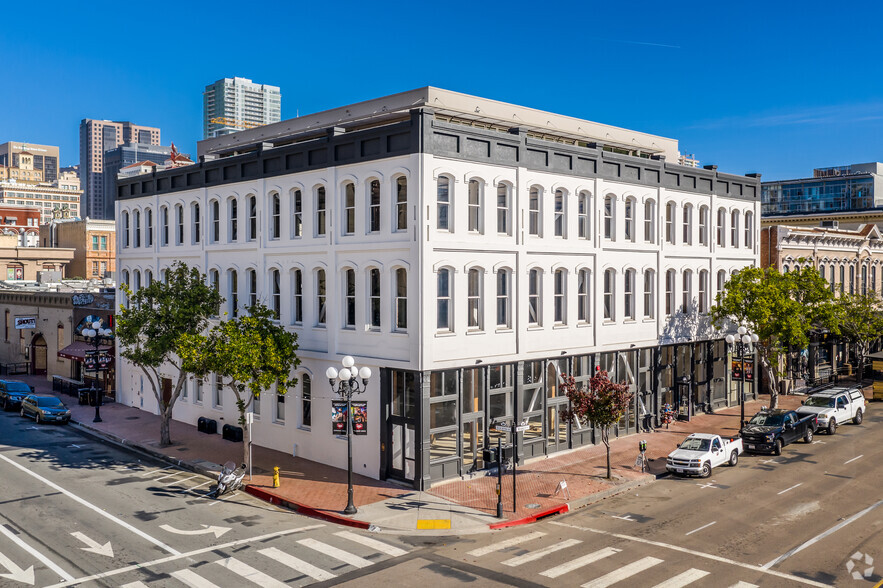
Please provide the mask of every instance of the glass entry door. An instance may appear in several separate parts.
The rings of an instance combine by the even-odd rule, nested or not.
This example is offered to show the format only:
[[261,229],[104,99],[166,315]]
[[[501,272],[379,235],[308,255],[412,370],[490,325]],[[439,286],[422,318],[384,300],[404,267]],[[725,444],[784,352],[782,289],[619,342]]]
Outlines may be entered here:
[[383,447],[385,451],[386,471],[387,477],[413,483],[416,475],[416,436],[418,373],[395,370],[390,372],[389,404],[385,426]]

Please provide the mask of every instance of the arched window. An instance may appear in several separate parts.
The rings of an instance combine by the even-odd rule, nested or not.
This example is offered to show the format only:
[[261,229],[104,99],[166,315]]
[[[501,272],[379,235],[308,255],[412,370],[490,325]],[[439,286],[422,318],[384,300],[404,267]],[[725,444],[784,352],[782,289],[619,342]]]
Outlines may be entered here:
[[682,232],[682,241],[684,245],[692,245],[692,239],[693,229],[692,220],[693,206],[690,204],[685,204],[682,213],[683,217]]
[[228,200],[228,215],[229,219],[228,234],[228,242],[236,242],[238,239],[238,199],[234,197]]
[[508,235],[510,231],[510,185],[500,182],[497,187],[497,233],[500,234]]
[[707,246],[708,244],[709,218],[709,208],[706,206],[701,206],[699,210],[699,241],[700,245]]
[[248,269],[246,273],[247,274],[248,294],[248,303],[249,307],[255,306],[258,302],[257,293],[257,285],[258,283],[256,270],[252,269]]
[[590,291],[591,285],[591,274],[589,269],[581,269],[578,274],[578,322],[588,325],[591,321]]
[[877,291],[876,282],[876,266],[871,266],[870,271],[870,291],[875,293]]
[[644,238],[645,242],[651,243],[655,241],[655,201],[651,200],[647,200],[644,205]]
[[789,273],[789,265],[787,264],[786,263],[783,267],[783,274],[785,274]]
[[451,287],[450,270],[443,268],[438,271],[437,280],[437,330],[452,331]]
[[[126,285],[127,287],[131,287],[130,274],[128,270],[122,270],[122,283]],[[129,308],[129,301],[126,296],[125,303],[126,307]],[[8,323],[8,317],[7,319],[7,325]],[[125,294],[122,295],[125,296]],[[8,316],[8,310],[7,313]],[[8,335],[7,338],[8,340]]]
[[153,247],[153,230],[154,226],[153,219],[153,211],[150,207],[145,210],[145,219],[146,223],[145,232],[145,247]]
[[220,208],[218,200],[213,200],[210,202],[211,228],[210,241],[213,243],[218,243],[220,236]]
[[446,176],[439,176],[437,182],[437,230],[452,231],[451,198],[450,189],[451,183],[451,179]]
[[344,272],[344,328],[354,328],[356,320],[355,299],[356,298],[355,291],[355,271],[352,269],[346,269]]
[[579,193],[578,200],[578,230],[580,239],[590,239],[590,194],[584,191]]
[[868,289],[867,287],[868,269],[867,265],[863,264],[861,268],[861,280],[860,284],[861,290],[860,290],[863,295],[867,294]]
[[348,182],[344,185],[343,220],[342,218],[343,233],[346,235],[353,235],[355,232],[355,186],[352,182]]
[[407,177],[401,176],[396,179],[396,231],[402,231],[407,230]]
[[627,269],[624,274],[624,303],[623,307],[625,319],[634,320],[636,315],[635,308],[635,270],[631,269]]
[[624,217],[624,236],[627,241],[635,241],[635,214],[636,200],[633,198],[627,198],[625,202]]
[[292,276],[293,282],[293,289],[292,287],[293,297],[292,320],[293,324],[302,324],[303,320],[303,275],[301,269],[295,269]]
[[175,206],[175,220],[177,229],[176,230],[176,245],[184,245],[184,213],[182,205],[179,204]]
[[482,291],[482,276],[483,272],[478,269],[474,268],[469,270],[467,282],[467,327],[472,330],[483,330]]
[[603,298],[604,319],[611,321],[615,320],[615,300],[614,296],[615,292],[615,273],[613,269],[607,269],[604,273],[604,280],[603,287],[604,291]]
[[381,305],[381,296],[380,271],[376,268],[372,268],[368,271],[369,285],[369,326],[373,329],[379,329],[381,326],[381,316],[382,312]]
[[483,221],[482,205],[483,195],[482,193],[483,183],[476,179],[470,179],[468,185],[468,230],[471,232],[482,232],[482,219]]
[[725,290],[726,280],[726,270],[719,270],[717,273],[717,292],[720,293]]
[[563,189],[556,189],[554,197],[554,235],[557,237],[565,237],[566,215],[565,217],[566,195]]
[[652,319],[655,315],[655,298],[654,294],[655,288],[655,272],[652,270],[646,270],[644,273],[644,280],[643,313],[644,318]]
[[541,188],[537,186],[531,186],[529,192],[529,220],[528,224],[529,228],[529,234],[535,236],[541,236],[542,222],[540,192],[541,194]]
[[279,321],[281,314],[281,290],[280,273],[278,269],[271,269],[270,272],[271,302],[271,307],[274,313],[275,319]]
[[316,236],[324,236],[326,233],[326,191],[324,186],[318,186],[315,191],[316,223]]
[[395,271],[395,329],[398,331],[406,331],[408,326],[407,285],[407,271],[403,268],[397,268]]
[[142,285],[141,278],[141,272],[138,270],[134,270],[133,275],[133,286],[132,288],[133,294],[137,294],[137,292],[141,289]]
[[540,326],[542,322],[541,293],[542,289],[541,278],[541,272],[537,269],[531,269],[529,272],[528,285],[529,289],[528,296],[528,324],[532,326]]
[[199,203],[194,203],[191,207],[192,217],[193,236],[192,238],[194,244],[201,242],[201,214],[200,207]]
[[682,312],[687,312],[691,305],[692,301],[692,270],[685,270],[682,275],[682,306],[681,308]]
[[833,263],[829,268],[829,276],[830,288],[833,293],[835,289],[836,280],[835,273],[835,266]]
[[614,220],[615,208],[615,201],[613,195],[607,195],[604,200],[604,237],[613,240],[615,237],[615,224]]
[[566,297],[566,288],[567,290],[566,279],[567,275],[565,270],[559,269],[554,272],[554,320],[556,324],[566,324],[566,308],[567,304]]
[[247,238],[248,241],[255,241],[257,238],[257,199],[255,195],[249,195],[246,200],[247,206],[248,221]]
[[749,211],[746,211],[744,217],[745,226],[744,231],[745,242],[744,245],[747,249],[753,247],[754,241],[753,230],[754,226],[753,216],[753,212]]
[[134,247],[136,248],[141,247],[141,215],[139,210],[135,210],[133,214],[134,236]]
[[[301,402],[301,427],[311,427],[311,378],[309,374],[303,374],[301,378],[302,385]],[[284,396],[280,396],[276,397],[284,399]]]
[[668,202],[666,205],[665,227],[666,243],[675,244],[675,220],[676,206],[674,202]]
[[717,221],[717,235],[716,240],[717,246],[722,247],[726,247],[726,211],[723,207],[718,210]]
[[855,265],[850,263],[849,270],[849,291],[850,295],[855,295]]
[[502,269],[497,272],[496,281],[496,303],[497,327],[508,328],[511,326],[510,319],[510,294],[509,271]]
[[[209,285],[216,293],[220,294],[220,278],[218,270],[212,269],[208,273],[209,279]],[[220,306],[218,305],[214,311],[214,315],[217,316],[220,314]],[[166,270],[166,277],[165,282],[168,283],[168,270]]]
[[733,210],[731,214],[731,246],[735,248],[739,247],[739,240],[740,234],[739,230],[740,212],[737,210]]
[[840,266],[840,293],[843,294],[845,293],[846,284],[845,273],[845,267],[842,263]]
[[699,301],[699,313],[706,313],[708,310],[708,270],[700,270],[699,275],[698,293]]
[[144,283],[145,287],[149,287],[152,284],[153,280],[153,276],[152,271],[148,269],[149,270],[145,270],[144,277]]
[[131,234],[130,225],[130,216],[128,211],[124,211],[122,214],[123,225],[124,229],[124,235],[123,244],[124,248],[130,247],[131,240],[130,239]]
[[316,292],[317,326],[326,326],[326,316],[327,312],[326,305],[326,276],[324,268],[316,271]]
[[273,192],[270,197],[270,238],[274,240],[281,238],[281,199],[278,193]]
[[381,211],[380,188],[380,181],[375,179],[370,182],[369,187],[368,225],[369,232],[379,232],[381,229]]
[[167,206],[163,206],[160,210],[161,221],[161,234],[160,238],[161,242],[161,246],[167,246],[169,243],[169,211]]
[[292,220],[292,238],[299,238],[303,236],[303,200],[302,191],[298,189],[293,189],[291,192]]

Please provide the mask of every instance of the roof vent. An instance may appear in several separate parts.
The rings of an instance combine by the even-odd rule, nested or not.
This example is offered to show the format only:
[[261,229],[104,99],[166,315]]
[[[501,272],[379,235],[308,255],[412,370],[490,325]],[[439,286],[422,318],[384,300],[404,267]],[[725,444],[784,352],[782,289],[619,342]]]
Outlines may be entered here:
[[820,227],[824,228],[837,229],[839,228],[839,221],[835,220],[821,220],[820,223]]

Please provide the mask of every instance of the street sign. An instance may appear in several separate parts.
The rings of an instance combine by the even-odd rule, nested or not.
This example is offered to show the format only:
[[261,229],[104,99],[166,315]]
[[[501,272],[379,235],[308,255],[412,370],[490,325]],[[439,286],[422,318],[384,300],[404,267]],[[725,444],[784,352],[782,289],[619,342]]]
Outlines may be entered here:
[[510,432],[512,431],[512,427],[510,425],[506,424],[499,423],[494,425],[494,429],[499,432]]
[[530,428],[529,425],[520,425],[514,428],[518,432],[522,432],[526,431]]

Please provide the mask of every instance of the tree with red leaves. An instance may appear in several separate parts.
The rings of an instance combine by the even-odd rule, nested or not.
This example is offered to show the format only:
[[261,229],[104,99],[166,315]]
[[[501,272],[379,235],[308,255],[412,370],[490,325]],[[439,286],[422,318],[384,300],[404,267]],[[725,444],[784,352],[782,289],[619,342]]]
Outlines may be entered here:
[[602,441],[606,447],[607,469],[607,478],[612,479],[609,436],[610,428],[618,423],[626,413],[632,398],[628,384],[612,382],[606,371],[596,370],[595,375],[588,381],[588,386],[577,384],[573,376],[565,374],[561,376],[562,381],[561,388],[570,401],[570,408],[562,413],[569,423],[576,419],[582,422],[590,422],[600,430]]

